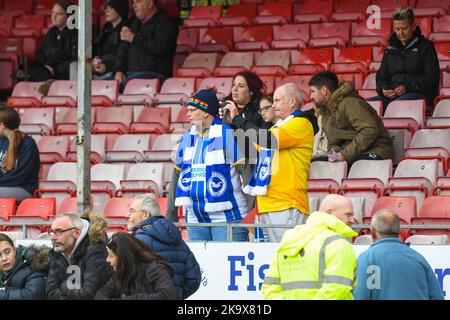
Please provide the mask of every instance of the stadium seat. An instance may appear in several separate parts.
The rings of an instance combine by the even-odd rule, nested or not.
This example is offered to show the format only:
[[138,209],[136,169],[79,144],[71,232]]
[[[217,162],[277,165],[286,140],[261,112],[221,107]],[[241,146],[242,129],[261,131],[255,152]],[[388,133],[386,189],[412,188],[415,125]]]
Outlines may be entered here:
[[39,37],[41,34],[41,30],[44,29],[45,25],[45,16],[43,15],[21,15],[15,19],[14,28],[18,29],[22,29],[36,31],[38,34]]
[[195,52],[188,55],[184,61],[182,67],[177,69],[176,74],[177,77],[209,77],[214,70],[219,61],[219,57],[218,53],[205,53]]
[[[187,109],[184,107],[180,107],[177,116],[176,114],[176,118],[172,118],[170,125],[170,129],[171,133],[176,134],[183,133],[187,131],[191,126],[189,121],[187,117]],[[172,117],[175,117],[175,113],[172,109]]]
[[2,14],[15,15],[19,16],[25,14],[31,14],[33,9],[33,0],[23,0],[19,1],[9,0],[4,0],[3,9]]
[[0,36],[4,36],[6,37],[10,36],[14,25],[14,17],[12,16],[0,16]]
[[31,134],[38,135],[36,134],[45,135],[50,135],[54,131],[55,123],[55,108],[27,108],[20,111],[21,121],[20,130],[27,134]]
[[293,2],[287,1],[282,1],[278,2],[267,2],[261,6],[258,15],[254,19],[254,24],[258,25],[275,24],[281,25],[289,23],[292,19],[293,13]]
[[195,78],[168,78],[163,84],[160,93],[155,95],[155,102],[158,104],[163,104],[172,103],[183,104],[195,91]]
[[433,116],[426,119],[426,128],[434,129],[441,128],[450,128],[450,99],[446,99],[438,102],[435,107],[433,112]]
[[432,31],[432,25],[433,21],[431,17],[424,17],[420,18],[415,16],[415,21],[416,25],[420,27],[421,31],[425,38],[429,38],[429,36]]
[[29,82],[23,81],[16,84],[12,93],[10,97],[8,97],[7,103],[9,107],[19,108],[30,107],[41,107],[41,102],[43,95],[36,90],[42,82]]
[[381,17],[384,18],[391,18],[394,11],[397,7],[407,7],[408,5],[408,0],[396,0],[394,1],[390,0],[373,0],[371,4],[379,6],[381,9]]
[[70,198],[65,198],[57,208],[57,210],[56,215],[68,213],[77,214],[78,210],[77,209],[77,198],[75,197],[68,197]]
[[[55,135],[77,135],[78,117],[78,109],[74,108],[60,107],[55,110]],[[97,108],[91,108],[91,126],[95,120],[95,115]]]
[[169,161],[171,160],[172,152],[176,152],[178,144],[181,139],[182,135],[180,134],[162,134],[155,139],[152,147],[150,151],[145,151],[144,156],[146,161],[154,162]]
[[[16,208],[16,199],[12,198],[0,198],[0,221],[5,221],[5,222],[9,221],[11,216],[15,214]],[[1,231],[1,226],[0,229]]]
[[389,38],[392,32],[392,18],[380,19],[381,29],[368,29],[366,21],[362,21],[358,23],[352,23],[352,37],[350,41],[350,46],[386,46]]
[[52,106],[56,106],[77,107],[77,85],[76,81],[60,80],[55,80],[51,85],[48,92],[47,96],[42,98],[42,105],[47,107]]
[[448,176],[448,170],[447,172],[447,176],[445,176],[437,177],[436,182],[436,184],[432,191],[432,195],[437,196],[449,196],[450,194],[450,176]]
[[188,54],[194,51],[199,41],[199,29],[197,28],[181,28],[180,27],[179,32],[177,39],[177,45],[176,52],[180,54]]
[[338,193],[341,182],[341,180],[347,176],[347,162],[335,162],[319,161],[315,161],[311,163],[310,170],[310,174],[308,182],[308,197],[313,197],[317,198],[318,204],[327,195],[331,193]]
[[154,95],[159,92],[160,83],[159,79],[131,79],[127,84],[124,90],[123,94],[119,94],[117,101],[119,105],[139,105],[152,106],[153,102]]
[[448,1],[444,0],[417,0],[416,5],[414,9],[414,15],[418,17],[442,16],[446,14],[446,10],[448,10]]
[[253,20],[257,13],[257,7],[256,3],[236,3],[238,4],[233,4],[229,6],[224,17],[219,17],[218,24],[221,26],[249,26],[252,24]]
[[[372,210],[372,216],[381,209],[388,209],[393,211],[399,215],[401,225],[407,224],[407,225],[411,224],[412,218],[416,218],[417,214],[416,198],[411,196],[406,196],[402,197],[398,196],[385,196],[377,199]],[[409,230],[403,229],[401,232],[401,239],[405,240],[408,235]],[[363,219],[363,224],[369,224],[372,217],[367,217]]]
[[376,199],[383,195],[384,188],[388,183],[388,179],[392,177],[392,173],[393,169],[392,160],[381,160],[377,161],[365,160],[360,160],[353,163],[347,178],[342,179],[341,193],[347,197],[352,198],[360,198],[364,199],[364,204],[365,210],[362,216],[356,217],[359,223],[363,222],[361,218],[369,216]]
[[251,68],[251,71],[259,75],[287,76],[287,70],[290,63],[290,59],[291,55],[289,50],[266,50],[258,57],[256,61],[256,65]]
[[[387,107],[383,121],[387,120],[387,118],[396,118],[397,125],[403,125],[400,123],[402,118],[408,118],[413,119],[416,123],[418,128],[422,128],[424,124],[426,118],[425,113],[425,100],[397,100],[391,102]],[[387,122],[389,125],[391,122],[386,121],[385,126]]]
[[232,89],[232,82],[233,78],[231,77],[211,77],[209,78],[204,78],[201,82],[197,89],[197,91],[202,89],[206,89],[209,85],[214,85],[217,90],[217,91],[216,95],[221,99],[222,99],[230,94]]
[[440,163],[443,171],[439,172],[439,176],[448,171],[448,163],[447,159],[450,153],[450,129],[421,129],[415,133],[411,141],[410,147],[405,149],[405,158],[410,159],[437,159]]
[[331,21],[352,21],[359,22],[365,20],[366,15],[366,11],[371,2],[370,0],[349,1],[345,0],[336,0],[335,3],[334,11],[331,17]]
[[311,76],[319,72],[324,71],[325,71],[325,68],[320,64],[292,64],[289,66],[288,73],[290,75],[307,75]]
[[[112,134],[96,134],[98,135],[93,134],[91,137],[91,164],[95,164],[103,162],[106,158],[106,150],[112,150],[114,144],[118,135]],[[77,147],[75,143],[71,147],[70,152],[67,154],[66,161],[77,162]],[[107,148],[108,141],[112,145],[111,148]]]
[[327,0],[316,1],[314,0],[306,0],[299,4],[299,14],[295,15],[294,20],[297,23],[320,22],[326,22],[332,14],[333,10],[333,1]]
[[218,28],[209,28],[206,32],[201,34],[199,44],[195,47],[195,51],[200,52],[217,52],[224,53],[228,52],[233,49],[233,27],[220,27]]
[[266,94],[273,94],[275,89],[276,78],[275,76],[267,75],[265,76],[260,76],[258,77],[262,80],[266,87]]
[[250,50],[261,51],[266,50],[270,48],[270,44],[273,39],[273,30],[272,26],[268,25],[263,25],[261,26],[251,26],[246,28],[239,38],[235,43],[235,49],[238,51],[252,51]]
[[342,48],[338,53],[336,49],[335,60],[334,58],[335,63],[331,64],[330,70],[336,73],[340,77],[346,76],[351,78],[354,83],[356,89],[358,90],[363,88],[364,80],[366,74],[368,70],[368,66],[372,58],[372,47],[357,47],[355,48]]
[[40,152],[40,157],[41,163],[49,163],[62,162],[66,157],[66,155],[69,149],[69,136],[43,136],[38,143],[38,148]]
[[[420,210],[417,219],[415,216],[412,220],[412,224],[423,225],[450,225],[450,196],[432,196],[425,199],[425,200]],[[450,229],[415,229],[411,231],[411,234],[416,235],[450,235]]]
[[[129,209],[132,203],[136,199],[132,198],[112,198],[107,200],[103,207],[102,212],[108,222],[109,227],[107,231],[118,230],[116,229],[127,231],[126,223],[128,220],[130,214]],[[117,225],[111,223],[114,221],[121,223]]]
[[219,77],[232,77],[238,72],[246,69],[250,69],[254,63],[254,52],[250,51],[246,52],[229,52],[224,55],[219,65],[215,68],[214,72],[214,76]]
[[119,91],[119,82],[116,80],[92,80],[92,106],[98,106],[109,107],[116,104]]
[[346,46],[350,39],[351,22],[331,22],[329,23],[311,24],[311,39],[309,42],[309,46],[313,48],[329,47],[333,47],[342,48]]
[[93,210],[98,211],[102,209],[104,204],[108,199],[113,197],[116,191],[116,190],[120,189],[120,181],[124,179],[125,175],[125,164],[97,164],[91,167],[91,190],[93,201]]
[[163,187],[164,163],[139,163],[130,167],[127,177],[128,178],[121,181],[121,187],[116,194],[122,194],[122,197],[135,197],[138,195],[149,193],[154,193],[158,198],[163,192]]
[[129,108],[125,108],[117,107],[112,108],[98,107],[96,113],[96,119],[92,128],[92,132],[97,134],[102,133],[113,133],[124,134],[128,132],[130,125],[132,121],[133,114],[133,110]]
[[129,134],[127,135],[122,135],[118,137],[115,143],[113,150],[106,153],[106,160],[109,162],[142,162],[144,159],[143,152],[150,149],[152,141],[151,135],[145,134]]
[[448,236],[446,235],[415,235],[408,237],[405,241],[406,243],[410,243],[412,245],[447,245],[448,243]]
[[184,26],[188,28],[197,27],[209,27],[216,26],[219,18],[221,17],[222,6],[194,6],[191,11],[188,19],[184,20]]
[[310,24],[287,24],[280,26],[273,26],[273,39],[270,46],[274,49],[305,49],[310,39]]
[[416,198],[417,208],[420,208],[425,198],[431,195],[432,189],[436,182],[436,178],[439,174],[440,170],[438,161],[435,159],[420,160],[416,159],[406,159],[399,163],[393,177],[389,179],[389,184],[385,190],[385,194],[397,196],[413,196]]
[[299,53],[297,57],[292,56],[292,64],[321,64],[327,70],[329,64],[333,63],[333,57],[334,53],[332,48],[314,48],[312,49],[308,48]]
[[145,108],[140,114],[136,122],[131,123],[130,129],[130,133],[146,133],[163,134],[169,132],[170,115],[171,111],[169,108]]
[[291,75],[293,76],[288,76],[281,79],[276,82],[277,87],[286,83],[291,82],[295,83],[302,92],[304,97],[304,100],[307,101],[309,100],[309,89],[308,82],[312,76],[308,75]]
[[16,82],[14,73],[15,71],[14,64],[12,61],[6,60],[0,60],[0,91],[8,91],[12,90]]

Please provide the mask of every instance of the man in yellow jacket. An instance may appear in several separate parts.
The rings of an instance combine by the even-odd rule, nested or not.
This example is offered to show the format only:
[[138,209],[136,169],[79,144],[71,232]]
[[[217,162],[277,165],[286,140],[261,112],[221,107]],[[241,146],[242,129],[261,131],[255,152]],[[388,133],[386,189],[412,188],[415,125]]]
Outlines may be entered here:
[[346,238],[356,237],[357,233],[349,227],[355,222],[353,208],[351,201],[340,195],[332,194],[324,198],[320,207],[320,211],[312,213],[307,220],[305,225],[300,225],[293,229],[286,231],[279,248],[272,258],[270,267],[265,274],[264,283],[261,290],[265,299],[312,300],[353,300],[352,292],[354,285],[354,278],[356,267],[356,256],[351,244]]

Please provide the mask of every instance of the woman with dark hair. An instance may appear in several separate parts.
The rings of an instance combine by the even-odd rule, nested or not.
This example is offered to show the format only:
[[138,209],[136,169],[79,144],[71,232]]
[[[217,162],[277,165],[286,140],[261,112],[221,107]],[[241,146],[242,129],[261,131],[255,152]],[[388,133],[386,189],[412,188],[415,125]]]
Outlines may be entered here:
[[176,290],[172,281],[173,272],[170,266],[166,263],[162,257],[150,249],[147,245],[131,235],[124,232],[118,232],[113,235],[107,247],[108,254],[107,261],[114,269],[114,273],[111,279],[106,283],[104,287],[97,292],[95,299],[100,300],[110,300],[114,299],[129,300],[176,300]]
[[[73,3],[69,0],[56,0],[52,9],[51,16],[52,26],[44,37],[42,44],[39,50],[38,59],[38,63],[34,64],[30,66],[30,73],[31,81],[45,81],[51,79],[69,80],[70,72],[70,63],[77,60],[77,28],[70,28],[67,26],[68,14],[67,10]],[[45,93],[46,88],[42,87],[38,89]]]
[[35,140],[24,134],[19,128],[21,121],[18,113],[14,108],[4,107],[0,107],[0,196],[3,198],[14,198],[19,201],[33,197],[33,193],[38,187],[39,172],[40,166],[39,152]]
[[36,247],[32,246],[27,248],[20,245],[16,248],[11,238],[4,234],[0,233],[0,300],[41,300],[46,298],[45,290],[46,282],[49,266],[49,248],[45,246]]

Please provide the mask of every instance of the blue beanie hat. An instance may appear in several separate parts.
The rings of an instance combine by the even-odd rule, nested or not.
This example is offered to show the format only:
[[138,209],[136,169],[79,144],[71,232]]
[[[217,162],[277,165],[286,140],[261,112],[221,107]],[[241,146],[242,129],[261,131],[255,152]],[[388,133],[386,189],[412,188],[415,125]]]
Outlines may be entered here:
[[211,90],[207,89],[203,89],[198,92],[191,97],[187,101],[187,105],[195,107],[200,109],[210,114],[215,117],[218,115],[220,105],[215,93]]

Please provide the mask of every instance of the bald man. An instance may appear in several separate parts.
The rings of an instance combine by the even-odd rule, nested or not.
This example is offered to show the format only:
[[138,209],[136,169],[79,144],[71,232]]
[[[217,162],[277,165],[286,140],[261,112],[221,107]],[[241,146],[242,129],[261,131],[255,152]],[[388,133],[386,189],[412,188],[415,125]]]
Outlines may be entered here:
[[423,256],[409,247],[409,243],[403,243],[399,240],[400,230],[400,220],[397,214],[390,210],[382,209],[373,216],[371,222],[371,234],[374,242],[367,251],[363,252],[358,258],[357,283],[354,293],[355,299],[362,300],[443,300],[444,296],[433,270]]
[[[276,116],[279,120],[276,125],[269,130],[277,140],[277,148],[269,162],[270,166],[260,165],[267,170],[258,172],[254,176],[258,177],[270,175],[269,179],[264,178],[266,192],[257,195],[258,210],[260,214],[260,220],[262,224],[282,224],[295,226],[305,223],[309,213],[309,205],[307,193],[310,166],[314,137],[314,130],[312,122],[306,117],[300,109],[303,99],[301,92],[294,83],[287,83],[277,88],[274,93],[273,106]],[[263,230],[266,241],[273,242],[280,242],[286,228],[264,228]]]
[[353,207],[351,201],[343,196],[333,194],[324,198],[320,207],[320,211],[314,212],[310,215],[305,224],[285,232],[280,247],[273,257],[270,266],[265,275],[264,283],[261,290],[265,299],[312,300],[353,300],[352,292],[354,287],[354,275],[356,268],[356,256],[351,244],[347,239],[358,235],[350,227],[354,220]]

